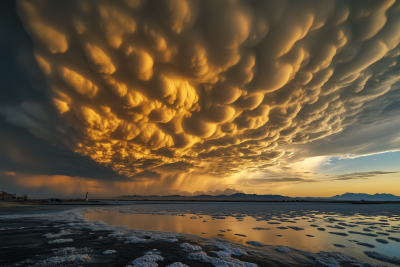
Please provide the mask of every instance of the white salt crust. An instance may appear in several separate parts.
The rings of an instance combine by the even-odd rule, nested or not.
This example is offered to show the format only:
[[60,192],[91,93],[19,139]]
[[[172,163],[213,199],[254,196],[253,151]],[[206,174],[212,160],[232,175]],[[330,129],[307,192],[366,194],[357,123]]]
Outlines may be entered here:
[[102,253],[104,255],[114,254],[118,251],[114,250],[107,250]]
[[64,243],[73,242],[73,239],[57,239],[55,240],[47,242],[50,244],[57,244]]

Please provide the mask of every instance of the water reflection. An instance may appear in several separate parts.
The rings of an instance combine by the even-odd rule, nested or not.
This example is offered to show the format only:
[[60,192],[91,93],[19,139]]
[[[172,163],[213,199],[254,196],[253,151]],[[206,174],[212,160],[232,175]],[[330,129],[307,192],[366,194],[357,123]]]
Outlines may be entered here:
[[[117,211],[87,212],[83,215],[91,221],[101,220],[110,225],[122,225],[141,230],[148,230],[176,232],[190,234],[205,237],[217,237],[226,239],[230,241],[247,245],[245,241],[258,241],[270,245],[284,245],[311,252],[330,251],[338,251],[365,261],[375,261],[367,257],[362,251],[376,251],[386,255],[399,256],[400,244],[387,237],[400,238],[399,218],[393,219],[384,217],[342,216],[337,214],[323,215],[311,212],[307,217],[295,217],[289,214],[280,216],[267,220],[243,215],[231,216],[216,216],[192,214],[193,213],[171,215],[147,214],[137,214],[121,213]],[[387,244],[376,241],[377,238],[387,240]],[[371,248],[359,244],[364,243],[371,245]]]

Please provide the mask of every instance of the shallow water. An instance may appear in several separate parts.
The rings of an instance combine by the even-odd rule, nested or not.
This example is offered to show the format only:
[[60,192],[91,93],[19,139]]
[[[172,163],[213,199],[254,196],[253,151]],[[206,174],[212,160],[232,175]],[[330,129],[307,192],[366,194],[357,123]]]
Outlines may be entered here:
[[[383,254],[393,256],[399,256],[400,243],[387,238],[390,237],[400,238],[400,217],[395,213],[399,211],[399,205],[365,205],[361,206],[351,205],[303,205],[264,203],[242,203],[235,205],[231,203],[179,204],[157,204],[152,205],[144,204],[138,204],[121,208],[94,209],[83,215],[91,221],[101,220],[110,225],[122,225],[141,230],[151,230],[184,233],[206,237],[218,237],[234,242],[248,245],[245,241],[258,241],[268,245],[283,245],[311,252],[330,251],[338,251],[365,261],[376,261],[366,256],[363,251],[376,251]],[[371,248],[359,244],[366,243],[376,247]],[[387,244],[376,241],[377,239],[387,240]],[[378,236],[366,236],[359,233],[368,234]],[[338,247],[333,244],[343,245],[345,247]],[[289,227],[297,227],[302,229],[298,230]],[[277,227],[286,227],[289,229],[281,229]],[[317,230],[324,227],[325,231]],[[354,234],[348,231],[359,232]],[[240,234],[246,236],[239,236],[235,234]]]

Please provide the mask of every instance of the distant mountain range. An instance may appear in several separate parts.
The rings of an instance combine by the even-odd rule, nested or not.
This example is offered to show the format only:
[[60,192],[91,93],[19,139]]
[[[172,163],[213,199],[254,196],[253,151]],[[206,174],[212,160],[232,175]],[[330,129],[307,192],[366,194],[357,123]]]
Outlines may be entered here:
[[125,195],[121,197],[128,198],[133,198],[137,199],[138,198],[142,199],[145,198],[150,200],[153,199],[161,199],[159,198],[170,200],[170,199],[187,200],[243,200],[290,200],[294,198],[278,195],[264,195],[250,194],[240,193],[236,193],[231,195],[219,195],[215,196],[213,195],[208,195],[202,194],[204,195],[190,196],[172,195],[164,196],[152,195],[148,196],[134,195]]
[[363,193],[345,193],[345,194],[333,196],[329,199],[336,200],[359,200],[363,199],[367,201],[400,201],[400,196],[396,196],[392,194],[388,194],[382,193],[384,194],[379,194],[371,195]]
[[215,196],[211,195],[184,196],[178,195],[161,196],[155,195],[148,196],[134,195],[125,195],[121,197],[127,198],[157,200],[214,200],[229,200],[233,201],[237,200],[252,201],[250,200],[259,201],[298,201],[302,200],[313,201],[358,201],[362,200],[367,201],[400,201],[400,197],[392,194],[377,194],[373,195],[362,193],[347,193],[326,198],[322,197],[292,197],[277,195],[260,195],[254,194],[237,193],[230,195],[219,195]]

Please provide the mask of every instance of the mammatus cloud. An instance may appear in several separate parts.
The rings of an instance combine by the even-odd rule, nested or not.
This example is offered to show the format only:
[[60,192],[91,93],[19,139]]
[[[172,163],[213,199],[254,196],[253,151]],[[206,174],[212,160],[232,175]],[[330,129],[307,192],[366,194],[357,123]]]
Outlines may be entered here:
[[293,156],[285,161],[287,163],[300,161],[308,157],[325,156],[344,157],[349,158],[374,154],[390,151],[396,151],[400,150],[399,136],[400,128],[400,118],[398,117],[394,119],[383,115],[380,120],[375,122],[371,125],[352,125],[342,132],[330,137],[319,140],[309,144],[292,145],[287,147],[289,150],[294,152]]
[[333,135],[360,121],[374,102],[389,110],[395,99],[384,96],[394,93],[399,79],[400,3],[393,1],[194,1],[186,0],[145,1],[134,0],[116,1],[35,1],[19,0],[17,4],[18,14],[35,45],[34,57],[47,82],[43,90],[50,106],[26,101],[18,106],[0,109],[9,122],[27,128],[34,134],[107,166],[119,173],[131,177],[148,177],[153,174],[195,171],[217,176],[226,176],[243,170],[262,171],[278,161],[292,155],[288,145],[309,143]]

